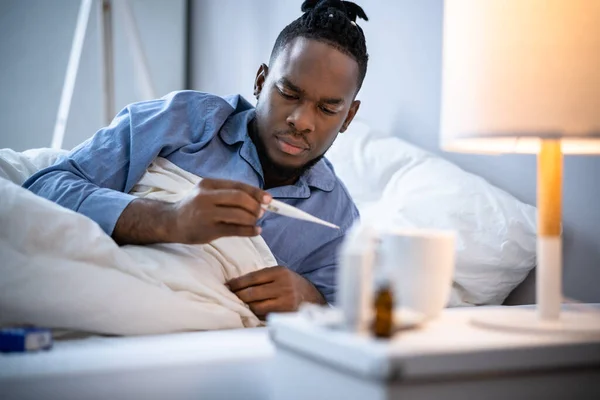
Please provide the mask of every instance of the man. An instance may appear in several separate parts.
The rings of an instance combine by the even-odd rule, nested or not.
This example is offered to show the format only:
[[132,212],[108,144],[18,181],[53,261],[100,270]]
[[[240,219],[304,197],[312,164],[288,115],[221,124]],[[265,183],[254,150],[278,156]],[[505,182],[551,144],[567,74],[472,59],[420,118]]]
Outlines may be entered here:
[[[200,244],[225,236],[253,236],[261,233],[280,265],[262,270],[229,281],[227,286],[260,317],[274,311],[294,311],[302,301],[317,303],[333,302],[335,292],[335,275],[337,251],[345,232],[359,215],[355,206],[324,155],[339,133],[345,131],[361,105],[355,98],[365,76],[368,58],[363,32],[355,23],[356,16],[366,19],[363,10],[353,3],[329,0],[303,2],[302,16],[283,29],[275,43],[268,66],[264,64],[259,67],[255,82],[256,109],[239,96],[224,98],[194,91],[175,92],[161,99],[129,105],[116,116],[111,125],[101,130],[53,166],[35,174],[23,185],[34,192],[94,219],[118,244],[147,244],[161,242]],[[172,204],[127,195],[156,157],[164,157],[184,170],[205,178],[185,199]],[[341,227],[339,231],[261,211],[261,206],[273,198],[277,198]]]

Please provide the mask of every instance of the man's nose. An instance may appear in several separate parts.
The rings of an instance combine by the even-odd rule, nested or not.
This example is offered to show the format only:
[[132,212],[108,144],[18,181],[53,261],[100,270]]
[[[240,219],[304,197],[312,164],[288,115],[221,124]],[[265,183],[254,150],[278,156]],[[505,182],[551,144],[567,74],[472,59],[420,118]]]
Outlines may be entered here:
[[309,102],[301,102],[292,112],[287,118],[288,125],[294,128],[298,132],[306,133],[314,131],[315,127],[315,110]]

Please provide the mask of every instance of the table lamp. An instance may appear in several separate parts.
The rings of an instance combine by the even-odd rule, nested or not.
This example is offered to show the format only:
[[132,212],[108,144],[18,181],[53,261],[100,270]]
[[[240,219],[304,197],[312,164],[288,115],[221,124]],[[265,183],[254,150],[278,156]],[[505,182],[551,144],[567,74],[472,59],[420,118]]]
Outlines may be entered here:
[[600,0],[445,0],[444,19],[441,124],[441,145],[444,150],[472,153],[537,153],[538,165],[537,197],[538,225],[536,283],[536,308],[529,310],[515,309],[499,310],[475,322],[490,327],[516,329],[531,332],[600,332],[600,314],[561,310],[562,296],[562,277],[561,202],[563,154],[600,154]]

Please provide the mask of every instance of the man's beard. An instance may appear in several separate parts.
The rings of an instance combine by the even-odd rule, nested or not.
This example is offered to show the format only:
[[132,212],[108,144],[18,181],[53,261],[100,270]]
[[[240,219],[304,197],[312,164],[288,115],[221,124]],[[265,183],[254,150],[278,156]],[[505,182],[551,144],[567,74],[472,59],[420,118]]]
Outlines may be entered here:
[[297,178],[301,176],[310,169],[324,157],[324,153],[320,155],[299,167],[294,167],[284,166],[277,163],[269,156],[265,145],[258,132],[256,117],[250,123],[248,128],[249,135],[257,150],[258,155],[264,174],[269,173],[283,181],[289,180],[293,178]]

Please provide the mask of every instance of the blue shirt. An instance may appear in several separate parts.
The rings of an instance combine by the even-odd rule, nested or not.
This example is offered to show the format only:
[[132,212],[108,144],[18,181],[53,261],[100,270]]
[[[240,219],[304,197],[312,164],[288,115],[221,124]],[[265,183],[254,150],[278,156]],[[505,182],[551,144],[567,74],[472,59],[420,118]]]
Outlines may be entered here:
[[[173,92],[161,99],[132,104],[123,109],[108,127],[102,129],[52,166],[38,172],[22,185],[37,194],[85,215],[97,222],[107,234],[111,234],[122,211],[135,197],[127,194],[140,179],[155,158],[163,157],[185,170],[198,176],[240,181],[260,188],[264,188],[264,177],[256,149],[247,131],[247,126],[255,114],[254,108],[239,95],[225,98],[193,91]],[[267,190],[272,196],[340,227],[340,231],[267,212],[258,222],[262,229],[262,235],[280,265],[288,267],[311,281],[330,303],[334,300],[338,249],[345,233],[358,216],[358,212],[345,187],[335,175],[332,166],[326,159],[322,159],[309,170],[293,185],[272,188]]]

